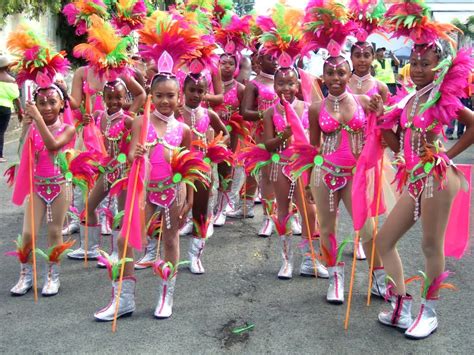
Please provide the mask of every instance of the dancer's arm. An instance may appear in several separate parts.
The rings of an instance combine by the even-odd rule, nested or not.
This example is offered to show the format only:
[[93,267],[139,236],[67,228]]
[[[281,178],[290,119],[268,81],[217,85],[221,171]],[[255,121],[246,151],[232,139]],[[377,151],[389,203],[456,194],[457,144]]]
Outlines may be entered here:
[[[397,127],[397,131],[395,132],[391,129],[382,129],[382,135],[385,142],[390,148],[394,153],[398,153],[400,149],[399,134],[399,127]],[[371,97],[369,104],[369,110],[376,113],[377,117],[382,116],[383,112],[383,101],[381,95],[375,95]]]
[[216,72],[211,74],[212,81],[214,94],[208,93],[205,96],[204,100],[208,102],[211,106],[217,106],[223,103],[224,101],[224,91],[219,71]]
[[376,80],[376,83],[378,87],[378,90],[382,99],[383,103],[386,103],[388,98],[389,92],[388,88],[386,84],[378,80]]
[[129,151],[128,156],[128,160],[131,164],[136,158],[143,157],[146,153],[146,148],[142,145],[138,143],[139,138],[143,121],[141,116],[134,120],[132,124],[131,139]]
[[459,111],[458,116],[458,121],[466,126],[466,131],[461,137],[447,152],[447,156],[451,159],[455,157],[465,150],[474,143],[474,112],[465,107]]
[[223,142],[227,144],[230,138],[229,132],[224,124],[217,114],[213,111],[212,110],[208,110],[208,112],[210,120],[210,124],[214,131],[217,136],[220,133],[224,134],[223,135]]
[[243,98],[241,102],[241,114],[245,120],[250,121],[258,121],[263,118],[263,112],[256,110],[255,103],[258,93],[258,88],[252,83],[248,83],[245,88]]
[[77,109],[79,108],[82,102],[83,98],[83,91],[84,71],[84,67],[80,67],[75,71],[72,82],[71,89],[71,94],[69,97],[70,106],[72,110]]
[[142,86],[138,83],[134,77],[128,77],[124,76],[123,79],[126,84],[128,89],[132,95],[133,97],[133,101],[130,106],[129,111],[136,113],[142,108],[144,104],[146,99],[146,95],[145,91]]

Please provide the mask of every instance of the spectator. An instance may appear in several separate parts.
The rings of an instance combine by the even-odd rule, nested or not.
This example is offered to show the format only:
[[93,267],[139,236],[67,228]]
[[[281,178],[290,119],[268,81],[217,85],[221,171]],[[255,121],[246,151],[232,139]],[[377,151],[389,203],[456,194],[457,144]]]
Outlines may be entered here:
[[15,80],[8,72],[8,68],[11,63],[9,59],[6,55],[0,55],[0,163],[6,162],[6,158],[3,156],[4,136],[8,126],[12,111],[16,103],[17,108],[18,118],[21,122],[22,116],[21,106],[18,99],[20,94],[18,86]]
[[390,58],[385,57],[386,48],[382,47],[376,50],[376,57],[373,63],[374,68],[375,72],[375,78],[384,83],[388,86],[388,88],[392,95],[396,95],[396,83],[394,69],[393,64],[397,67],[401,64],[398,59],[392,51],[389,51],[388,54]]

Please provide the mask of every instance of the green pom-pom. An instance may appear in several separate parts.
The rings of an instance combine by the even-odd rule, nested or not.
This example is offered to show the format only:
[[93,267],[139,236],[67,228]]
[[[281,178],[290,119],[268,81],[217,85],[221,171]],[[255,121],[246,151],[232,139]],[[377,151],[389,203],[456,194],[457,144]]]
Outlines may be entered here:
[[125,154],[124,153],[120,153],[117,158],[117,160],[118,162],[123,164],[124,163],[125,163],[127,159]]
[[271,158],[272,162],[277,163],[280,161],[280,155],[278,153],[274,153]]
[[174,175],[172,179],[173,183],[177,184],[177,183],[181,182],[182,178],[182,174],[181,173],[178,173],[174,174]]
[[427,174],[429,174],[432,169],[434,165],[433,163],[429,162],[428,162],[424,164],[424,172]]
[[314,160],[314,164],[317,166],[321,166],[323,164],[324,160],[324,158],[320,155],[316,155],[318,156],[315,156]]
[[203,160],[205,163],[210,164],[211,164],[211,161],[209,157],[205,157]]
[[228,125],[226,125],[226,128],[229,133],[232,131],[232,126]]
[[65,177],[67,181],[72,181],[73,177],[73,174],[70,172],[66,172]]

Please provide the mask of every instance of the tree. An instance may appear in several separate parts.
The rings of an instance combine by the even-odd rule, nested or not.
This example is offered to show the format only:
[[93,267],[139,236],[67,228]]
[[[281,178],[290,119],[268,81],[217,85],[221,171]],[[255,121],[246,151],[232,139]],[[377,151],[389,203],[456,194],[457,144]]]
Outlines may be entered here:
[[62,2],[61,0],[44,0],[40,1],[30,0],[0,0],[0,28],[5,24],[6,19],[9,15],[21,13],[28,17],[38,19],[40,15],[41,15],[49,11],[53,13],[57,13],[61,10]]

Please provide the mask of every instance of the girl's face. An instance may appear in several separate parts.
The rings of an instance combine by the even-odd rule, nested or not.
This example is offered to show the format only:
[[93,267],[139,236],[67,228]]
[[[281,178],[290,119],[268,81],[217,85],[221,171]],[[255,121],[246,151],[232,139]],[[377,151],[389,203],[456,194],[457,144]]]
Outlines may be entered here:
[[[346,86],[350,77],[350,70],[349,66],[347,62],[341,63],[344,59],[338,58],[335,62],[327,63],[324,64],[323,79],[331,95],[338,96],[342,94],[346,90]],[[333,63],[340,64],[335,67],[331,64]]]
[[186,84],[184,92],[185,98],[185,103],[188,107],[192,108],[196,108],[200,105],[204,98],[207,92],[207,80],[202,76],[198,81],[191,80]]
[[367,75],[370,71],[371,63],[373,62],[374,58],[372,47],[369,45],[361,48],[356,46],[351,55],[351,60],[356,74],[360,76]]
[[157,111],[166,116],[169,116],[174,113],[178,105],[178,85],[176,81],[171,79],[167,79],[169,80],[161,81],[154,85],[151,91],[152,97],[152,101]]
[[[411,53],[410,60],[410,75],[411,79],[415,85],[419,88],[421,88],[429,84],[434,81],[435,77],[435,71],[432,70],[439,64],[439,59],[435,52],[432,48],[422,48],[418,47]],[[421,55],[416,51],[421,51]]]
[[261,55],[260,58],[261,68],[264,73],[270,74],[274,74],[276,70],[278,67],[278,63],[276,58],[270,55],[266,54],[265,55]]
[[220,59],[220,66],[221,76],[223,80],[227,81],[232,79],[236,70],[236,62],[234,57],[226,55],[223,55]]
[[43,89],[38,92],[35,98],[36,106],[46,124],[49,125],[55,123],[60,113],[64,106],[64,102],[61,98],[58,92],[54,89]]
[[278,71],[275,77],[274,84],[275,93],[281,98],[283,98],[287,101],[291,103],[294,99],[299,90],[299,86],[297,76],[293,70],[289,69],[284,71]]
[[112,87],[108,86],[104,87],[104,102],[108,110],[108,114],[113,114],[117,112],[122,109],[126,102],[126,89],[122,84],[118,84]]

